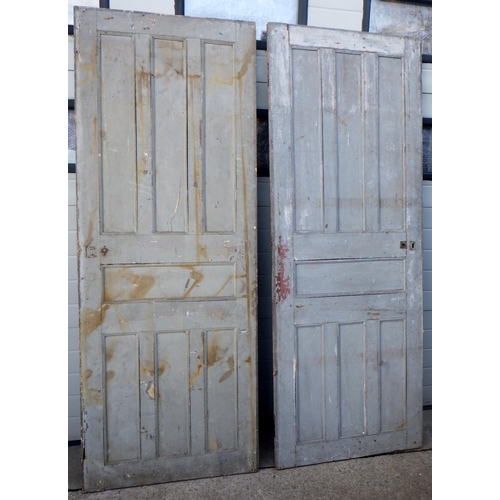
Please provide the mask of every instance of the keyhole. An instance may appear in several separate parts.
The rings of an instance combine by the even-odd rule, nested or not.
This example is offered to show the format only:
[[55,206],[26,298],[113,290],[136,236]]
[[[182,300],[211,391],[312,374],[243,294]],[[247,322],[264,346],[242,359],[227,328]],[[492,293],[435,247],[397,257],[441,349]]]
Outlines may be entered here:
[[105,246],[101,249],[101,254],[104,256],[108,253],[109,249]]

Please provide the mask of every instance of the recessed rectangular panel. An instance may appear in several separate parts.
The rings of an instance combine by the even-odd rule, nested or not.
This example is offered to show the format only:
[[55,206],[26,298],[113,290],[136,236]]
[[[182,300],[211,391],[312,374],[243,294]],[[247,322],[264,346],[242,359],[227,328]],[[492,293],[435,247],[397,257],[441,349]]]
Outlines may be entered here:
[[158,451],[160,456],[170,456],[181,455],[189,453],[190,436],[189,431],[190,426],[189,415],[189,391],[188,334],[185,332],[157,333],[156,350],[157,398],[158,418]]
[[[295,230],[300,231],[320,231],[322,222],[322,193],[323,177],[322,154],[321,101],[321,74],[318,51],[292,49],[292,78],[294,138],[293,143],[296,165],[302,167],[294,169],[295,175]],[[295,66],[300,67],[301,71],[293,72]],[[307,92],[304,92],[304,85],[307,85]]]
[[210,452],[229,450],[237,448],[237,361],[236,330],[213,330],[206,332],[205,338],[206,354],[206,450]]
[[294,321],[296,325],[309,325],[312,318],[320,317],[324,322],[361,322],[374,319],[382,320],[404,318],[407,304],[407,295],[405,291],[396,293],[352,295],[309,297],[296,297],[294,308]]
[[381,230],[400,230],[404,228],[404,218],[405,214],[403,149],[404,141],[404,119],[402,61],[398,58],[379,57],[378,61],[379,83],[379,157],[380,179],[380,222]]
[[106,301],[139,300],[161,299],[212,298],[235,298],[235,265],[207,265],[155,266],[120,266],[104,268],[104,293]]
[[391,232],[375,233],[366,232],[362,233],[322,234],[293,234],[293,245],[296,260],[331,260],[347,258],[351,259],[384,258],[405,258],[407,250],[400,248],[400,243],[407,240],[407,234],[403,232]]
[[400,321],[382,321],[380,324],[380,373],[381,395],[381,431],[387,431],[405,428],[406,412],[406,357],[405,334],[405,321]]
[[336,232],[338,223],[338,170],[337,139],[337,121],[336,98],[335,94],[336,90],[336,74],[335,51],[331,49],[320,49],[321,62],[322,98],[322,118],[321,122],[323,135],[322,140],[323,155],[322,159],[323,165],[323,203],[324,217],[322,230],[326,233]]
[[336,93],[338,160],[338,195],[339,199],[338,212],[338,225],[339,231],[351,232],[364,230],[363,211],[364,196],[363,187],[362,141],[361,79],[361,55],[341,53],[336,54],[336,76],[337,80]]
[[387,291],[400,291],[404,289],[404,260],[363,260],[361,261],[329,261],[309,263],[296,263],[296,286],[297,296],[308,296],[372,293],[377,293]]
[[235,112],[235,86],[237,82],[234,75],[233,58],[233,46],[204,43],[204,61],[210,61],[204,68],[205,103],[204,140],[205,147],[204,156],[204,179],[197,182],[203,182],[205,205],[205,228],[207,232],[221,232],[226,233],[235,231],[235,153],[234,149],[235,139],[234,121],[236,117]]
[[296,388],[297,424],[297,437],[299,442],[315,441],[324,439],[324,421],[325,417],[324,394],[324,362],[322,326],[306,326],[297,328],[296,346],[297,351]]
[[325,382],[325,438],[327,442],[339,439],[339,408],[339,393],[339,326],[335,323],[327,323],[323,325],[324,346]]
[[364,323],[358,323],[356,324],[343,324],[339,326],[340,372],[340,437],[346,437],[360,435],[364,432],[364,404],[365,400],[364,391],[364,367],[365,363],[364,340]]
[[100,126],[102,172],[101,173],[101,231],[107,233],[135,233],[137,215],[136,210],[136,142],[135,99],[135,66],[133,37],[128,36],[100,35],[100,80],[101,121]]
[[156,232],[185,232],[187,223],[187,202],[188,198],[186,141],[187,137],[186,66],[186,54],[184,42],[177,40],[153,39],[153,90],[152,95],[154,150],[154,181]]
[[129,460],[137,460],[139,456],[139,395],[137,382],[139,377],[138,370],[138,355],[136,334],[130,335],[108,336],[104,338],[105,372],[105,405],[106,427],[107,462],[115,462]]

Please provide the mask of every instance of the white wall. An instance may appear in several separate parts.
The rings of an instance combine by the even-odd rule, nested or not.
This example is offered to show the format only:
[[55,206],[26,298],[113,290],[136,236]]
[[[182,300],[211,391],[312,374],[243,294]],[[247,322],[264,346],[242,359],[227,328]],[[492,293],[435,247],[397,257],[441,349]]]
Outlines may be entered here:
[[308,25],[311,26],[349,30],[357,31],[361,31],[362,27],[363,9],[363,0],[309,0],[308,7]]
[[175,12],[175,0],[110,0],[109,3],[111,9],[122,10],[127,10],[143,12],[151,12],[161,14],[168,14],[173,15]]
[[80,403],[79,370],[78,327],[78,285],[76,249],[76,174],[68,174],[68,440],[80,440]]
[[424,335],[423,342],[424,346],[423,357],[423,381],[423,405],[432,405],[432,181],[423,181],[423,291],[424,310],[423,315]]
[[68,35],[68,99],[74,99],[74,43],[74,39],[73,35]]
[[[424,350],[423,354],[424,358],[424,378],[423,401],[423,405],[432,405],[432,181],[424,181],[423,190],[423,273],[424,305]],[[432,118],[432,64],[424,63],[422,69],[422,112],[424,117]]]
[[422,116],[428,118],[432,118],[432,63],[423,63],[422,66]]

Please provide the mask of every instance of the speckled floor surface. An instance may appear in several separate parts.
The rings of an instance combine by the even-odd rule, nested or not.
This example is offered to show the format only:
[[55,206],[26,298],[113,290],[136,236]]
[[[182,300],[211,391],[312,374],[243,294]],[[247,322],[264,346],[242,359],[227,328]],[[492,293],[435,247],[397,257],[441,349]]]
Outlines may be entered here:
[[69,447],[69,488],[68,499],[107,499],[138,500],[199,498],[204,499],[298,499],[302,500],[313,499],[349,500],[378,499],[424,500],[432,498],[432,411],[424,411],[423,442],[422,448],[415,451],[349,460],[283,470],[274,469],[272,441],[263,442],[260,447],[261,461],[261,469],[256,473],[186,481],[93,493],[82,493],[81,488],[80,448],[76,446]]

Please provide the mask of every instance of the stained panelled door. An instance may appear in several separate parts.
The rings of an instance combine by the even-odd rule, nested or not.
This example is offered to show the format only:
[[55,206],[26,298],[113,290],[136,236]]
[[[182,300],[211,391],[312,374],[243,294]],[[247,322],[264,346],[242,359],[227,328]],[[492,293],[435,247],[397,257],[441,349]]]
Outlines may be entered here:
[[75,9],[77,166],[82,434],[84,450],[84,489],[88,491],[252,471],[257,467],[256,430],[256,238],[255,109],[255,24],[83,8]]
[[422,181],[421,134],[420,48],[416,40],[355,32],[272,24],[268,26],[269,93],[273,267],[273,318],[275,365],[276,461],[279,468],[364,456],[421,446],[422,423],[422,257],[421,196]]

